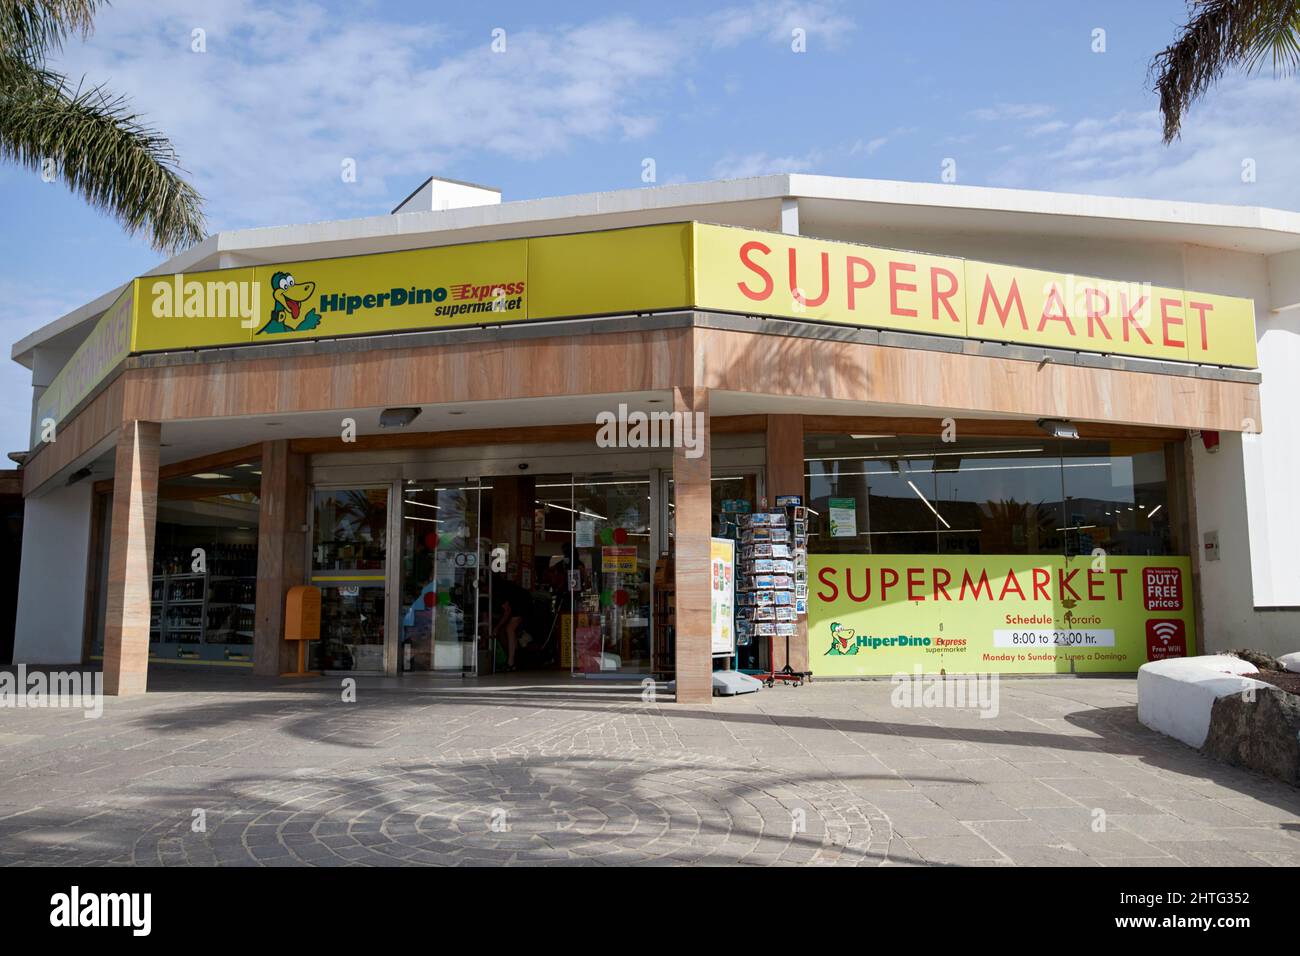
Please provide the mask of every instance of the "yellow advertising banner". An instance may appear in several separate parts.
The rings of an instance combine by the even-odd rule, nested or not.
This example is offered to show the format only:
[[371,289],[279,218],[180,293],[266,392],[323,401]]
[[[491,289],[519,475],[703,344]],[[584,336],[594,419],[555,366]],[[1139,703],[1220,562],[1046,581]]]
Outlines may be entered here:
[[662,311],[692,307],[692,223],[678,223],[528,239],[529,319],[540,319]]
[[136,334],[137,351],[268,342],[515,321],[526,318],[527,273],[526,240],[513,240],[322,260],[307,261],[142,280],[146,288]]
[[532,320],[659,311],[694,307],[904,331],[1251,368],[1256,364],[1253,304],[1250,300],[967,261],[960,259],[698,223],[674,223],[577,234],[486,242],[320,260],[140,278],[128,303],[130,351],[144,352],[507,323]]
[[729,227],[696,224],[696,305],[702,308],[1066,349],[1250,368],[1257,367],[1254,308],[1252,300],[1050,272]]
[[892,675],[899,673],[1045,673],[1132,672],[1148,661],[1196,654],[1189,558],[1181,557],[1084,556],[1072,559],[1047,555],[820,555],[808,555],[810,582],[808,621],[810,665],[816,676]]
[[124,290],[111,307],[101,316],[89,335],[76,350],[66,365],[58,373],[37,402],[37,420],[43,430],[46,421],[58,423],[92,392],[99,383],[128,356],[132,349],[132,314],[138,283],[138,279]]
[[961,285],[963,263],[961,259],[913,254],[806,238],[701,224],[696,226],[696,304],[701,307],[932,334],[964,336],[966,332],[966,304]]
[[692,307],[692,223],[677,223],[570,235],[508,240],[148,278],[141,280],[144,296],[137,313],[134,350],[155,351],[482,325],[565,317],[656,311]]
[[[973,262],[966,263],[967,337],[1045,347],[1105,352],[1176,361],[1188,361],[1186,308],[1183,291],[1134,283],[1125,283]],[[1254,342],[1253,321],[1248,328]]]

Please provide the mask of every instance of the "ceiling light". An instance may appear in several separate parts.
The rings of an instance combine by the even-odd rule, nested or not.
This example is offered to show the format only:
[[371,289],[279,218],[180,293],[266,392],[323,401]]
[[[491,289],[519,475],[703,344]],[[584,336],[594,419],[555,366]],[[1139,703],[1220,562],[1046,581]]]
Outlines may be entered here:
[[417,407],[397,407],[384,409],[381,413],[379,419],[379,427],[384,428],[401,428],[410,424],[421,414],[421,409]]
[[1065,420],[1044,418],[1036,421],[1037,426],[1052,437],[1060,439],[1079,439],[1079,434],[1076,425]]
[[945,528],[951,529],[951,525],[942,517],[915,484],[909,480],[908,484],[917,495],[934,514],[938,520],[942,522]]
[[210,480],[225,479],[230,477],[224,474],[212,472],[207,472],[203,473],[196,473],[190,477],[201,479]]

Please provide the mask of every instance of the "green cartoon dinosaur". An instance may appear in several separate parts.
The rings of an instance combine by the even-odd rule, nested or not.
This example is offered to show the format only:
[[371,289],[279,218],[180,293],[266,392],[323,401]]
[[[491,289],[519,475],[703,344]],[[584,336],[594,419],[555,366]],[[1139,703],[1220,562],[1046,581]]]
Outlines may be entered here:
[[[313,282],[298,284],[291,273],[277,272],[271,278],[274,304],[270,319],[256,334],[274,334],[315,329],[322,319],[314,308],[310,310],[300,320],[299,315],[303,303],[313,295],[315,287]],[[288,323],[296,322],[295,326]]]
[[855,631],[844,627],[838,623],[833,623],[829,626],[833,641],[825,656],[837,656],[856,655],[858,651],[858,646],[855,640]]

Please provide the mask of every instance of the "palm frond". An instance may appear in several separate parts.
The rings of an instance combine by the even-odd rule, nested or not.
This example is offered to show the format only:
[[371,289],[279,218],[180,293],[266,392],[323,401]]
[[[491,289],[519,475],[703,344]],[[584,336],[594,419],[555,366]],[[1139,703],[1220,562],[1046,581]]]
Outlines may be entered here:
[[39,172],[46,160],[53,160],[60,178],[93,206],[114,215],[131,234],[146,233],[155,248],[167,253],[199,241],[205,233],[199,194],[182,178],[177,158],[168,140],[131,111],[126,99],[109,94],[102,87],[72,88],[63,76],[0,57],[0,156]]
[[1189,5],[1189,21],[1176,41],[1153,58],[1151,69],[1163,119],[1163,139],[1167,145],[1180,135],[1182,121],[1192,104],[1223,76],[1226,71],[1235,67],[1256,68],[1266,56],[1271,56],[1275,71],[1288,72],[1300,65],[1300,0],[1193,0]]
[[0,0],[0,52],[38,63],[47,52],[61,50],[64,40],[71,36],[86,37],[92,30],[94,16],[99,7],[106,5],[106,0]]

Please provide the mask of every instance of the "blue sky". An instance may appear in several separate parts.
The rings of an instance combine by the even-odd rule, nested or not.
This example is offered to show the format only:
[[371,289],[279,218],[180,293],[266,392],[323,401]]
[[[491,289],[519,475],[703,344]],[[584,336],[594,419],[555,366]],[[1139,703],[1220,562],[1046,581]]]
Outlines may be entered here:
[[[1041,2],[878,2],[590,3],[204,3],[115,0],[88,41],[66,49],[54,66],[129,96],[135,108],[172,137],[185,167],[205,197],[211,231],[385,213],[430,173],[500,186],[506,200],[640,186],[643,159],[654,158],[659,184],[787,171],[936,182],[944,159],[955,159],[958,183],[1300,208],[1300,183],[1293,173],[1300,143],[1300,82],[1272,77],[1229,77],[1188,118],[1181,143],[1165,148],[1147,74],[1150,57],[1172,39],[1186,12],[1181,0],[1076,4]],[[9,306],[0,317],[7,344],[159,262],[159,256],[65,190],[25,170],[0,164],[0,295]],[[6,362],[0,369],[0,450],[26,448],[30,395],[28,371]],[[343,183],[339,168],[346,158],[357,161],[357,181]],[[806,31],[807,52],[791,52],[791,30]],[[489,48],[495,27],[507,31],[504,54]],[[1256,182],[1242,183],[1242,160],[1255,160]],[[206,53],[190,50],[193,30],[205,30]],[[1093,30],[1105,30],[1105,53],[1093,53]]]

